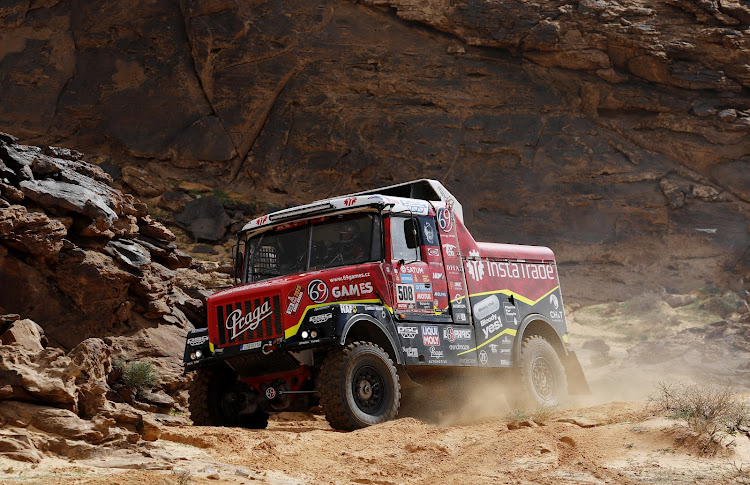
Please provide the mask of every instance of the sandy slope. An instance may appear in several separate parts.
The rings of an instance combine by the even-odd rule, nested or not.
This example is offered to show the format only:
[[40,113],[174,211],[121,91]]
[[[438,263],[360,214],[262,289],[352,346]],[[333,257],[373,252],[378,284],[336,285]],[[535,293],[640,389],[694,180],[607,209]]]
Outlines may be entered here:
[[[689,433],[674,420],[650,415],[644,402],[615,402],[597,406],[561,411],[539,423],[509,424],[507,418],[495,417],[464,425],[438,426],[412,418],[405,418],[350,433],[334,432],[321,416],[292,413],[282,414],[264,431],[224,428],[179,427],[167,429],[162,440],[138,450],[75,463],[47,460],[36,467],[16,462],[0,462],[0,482],[6,483],[79,484],[107,483],[118,484],[157,484],[180,483],[180,469],[190,473],[190,483],[262,483],[285,484],[310,483],[357,483],[362,484],[439,483],[446,485],[472,483],[534,484],[732,483],[732,462],[750,464],[750,441],[739,436],[730,450],[713,457],[701,456],[695,447],[680,443]],[[219,479],[208,478],[214,471]]]

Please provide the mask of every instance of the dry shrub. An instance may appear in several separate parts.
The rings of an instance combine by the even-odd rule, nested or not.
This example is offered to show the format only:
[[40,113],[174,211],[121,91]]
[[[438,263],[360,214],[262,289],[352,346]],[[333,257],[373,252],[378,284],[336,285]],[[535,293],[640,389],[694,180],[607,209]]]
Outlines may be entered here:
[[135,361],[124,364],[123,369],[122,379],[126,386],[130,386],[138,390],[148,390],[152,388],[158,383],[159,377],[154,367],[150,362],[144,361]]
[[733,390],[727,387],[705,384],[700,385],[672,384],[661,382],[657,385],[656,393],[649,398],[650,402],[656,406],[657,411],[669,413],[673,417],[677,419],[683,419],[691,430],[699,437],[697,443],[703,453],[714,453],[716,445],[725,445],[730,437],[739,433],[750,435],[750,408],[747,403],[743,402]]

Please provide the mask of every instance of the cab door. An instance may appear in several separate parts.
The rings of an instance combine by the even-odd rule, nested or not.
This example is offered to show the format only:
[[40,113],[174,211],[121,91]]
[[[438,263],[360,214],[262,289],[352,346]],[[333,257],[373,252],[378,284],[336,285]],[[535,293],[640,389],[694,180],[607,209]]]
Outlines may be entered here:
[[428,262],[424,260],[419,239],[418,217],[394,215],[386,219],[386,229],[389,235],[390,243],[386,250],[386,255],[391,264],[392,272],[389,276],[389,283],[392,287],[394,307],[394,312],[399,319],[406,320],[415,318],[435,316],[435,307],[433,290],[430,277]]

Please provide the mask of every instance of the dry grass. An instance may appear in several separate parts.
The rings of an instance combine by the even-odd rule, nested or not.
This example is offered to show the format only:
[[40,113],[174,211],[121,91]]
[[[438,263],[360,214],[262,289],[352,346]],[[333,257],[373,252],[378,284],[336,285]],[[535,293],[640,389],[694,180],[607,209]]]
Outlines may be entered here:
[[689,428],[699,438],[696,442],[703,453],[714,454],[717,446],[730,446],[732,442],[731,437],[739,433],[750,435],[750,406],[741,400],[731,388],[727,387],[706,384],[698,385],[676,384],[667,384],[662,382],[657,385],[656,393],[650,397],[650,402],[656,406],[656,411],[669,413],[674,418],[684,420]]
[[122,379],[125,384],[140,390],[145,390],[153,388],[159,382],[159,377],[154,367],[150,362],[144,361],[134,361],[123,365],[123,370]]

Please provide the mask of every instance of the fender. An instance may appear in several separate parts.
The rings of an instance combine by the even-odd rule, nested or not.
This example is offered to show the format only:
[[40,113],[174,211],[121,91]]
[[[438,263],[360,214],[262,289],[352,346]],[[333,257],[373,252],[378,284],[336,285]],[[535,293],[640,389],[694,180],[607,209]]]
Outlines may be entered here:
[[561,347],[566,354],[559,357],[564,361],[568,354],[568,349],[561,337],[555,328],[547,318],[541,314],[535,313],[527,315],[520,324],[518,328],[513,348],[514,352],[514,362],[518,363],[520,358],[521,346],[527,326],[534,321],[541,321],[545,323],[550,332],[557,336],[557,342],[553,341],[549,342],[554,346],[559,343],[560,349]]
[[355,324],[365,321],[378,327],[387,339],[395,356],[396,364],[404,364],[403,356],[397,343],[387,326],[384,323],[368,314],[355,314],[343,326],[339,340],[340,345],[344,345],[348,334]]

